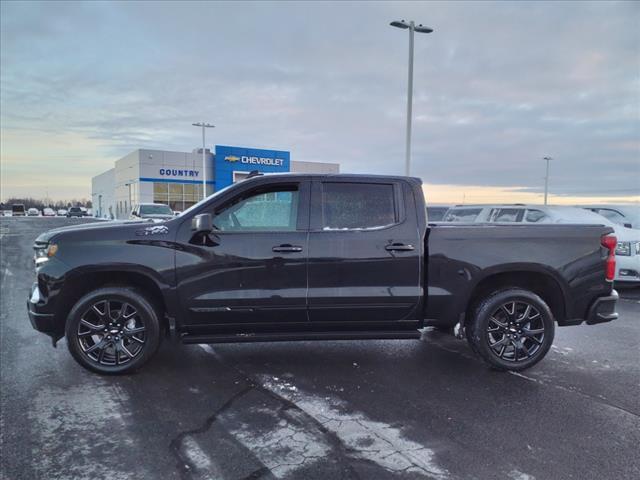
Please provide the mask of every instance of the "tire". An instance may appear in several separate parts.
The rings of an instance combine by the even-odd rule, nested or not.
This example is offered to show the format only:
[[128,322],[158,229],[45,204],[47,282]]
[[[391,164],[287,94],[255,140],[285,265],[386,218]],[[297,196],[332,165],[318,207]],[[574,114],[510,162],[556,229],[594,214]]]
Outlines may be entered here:
[[539,296],[528,290],[513,288],[492,293],[477,305],[471,323],[466,326],[467,339],[474,351],[488,364],[495,369],[500,370],[522,371],[534,365],[544,358],[553,343],[555,328],[555,320],[549,307]]
[[69,351],[75,360],[83,367],[93,372],[107,375],[131,373],[142,366],[156,353],[161,341],[161,331],[158,315],[152,304],[143,293],[133,288],[115,286],[97,289],[83,296],[73,307],[68,315],[65,330]]

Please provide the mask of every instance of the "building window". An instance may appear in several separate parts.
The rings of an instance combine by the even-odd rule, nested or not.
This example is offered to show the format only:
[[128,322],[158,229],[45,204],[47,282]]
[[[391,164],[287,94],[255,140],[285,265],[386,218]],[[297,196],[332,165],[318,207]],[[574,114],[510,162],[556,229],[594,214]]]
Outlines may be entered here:
[[160,203],[167,204],[169,199],[168,196],[168,188],[169,184],[160,182],[154,182],[153,187],[153,203]]
[[183,211],[196,203],[202,199],[202,184],[190,183],[177,183],[153,182],[153,203],[159,203],[169,205],[173,211]]

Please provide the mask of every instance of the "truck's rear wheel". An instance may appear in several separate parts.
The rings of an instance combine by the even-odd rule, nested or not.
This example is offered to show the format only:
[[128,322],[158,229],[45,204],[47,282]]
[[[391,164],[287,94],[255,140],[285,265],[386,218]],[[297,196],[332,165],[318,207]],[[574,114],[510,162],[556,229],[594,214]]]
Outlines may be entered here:
[[158,316],[153,306],[145,297],[143,293],[129,287],[104,287],[86,294],[76,303],[69,314],[66,324],[66,337],[69,350],[76,361],[89,370],[102,374],[115,374],[128,373],[140,367],[150,359],[156,351],[160,342],[160,328]]
[[467,337],[474,351],[480,355],[488,364],[497,369],[519,371],[531,367],[542,359],[547,353],[553,342],[554,334],[554,317],[547,304],[537,295],[527,290],[513,288],[495,292],[479,303],[475,310],[473,319],[467,326]]

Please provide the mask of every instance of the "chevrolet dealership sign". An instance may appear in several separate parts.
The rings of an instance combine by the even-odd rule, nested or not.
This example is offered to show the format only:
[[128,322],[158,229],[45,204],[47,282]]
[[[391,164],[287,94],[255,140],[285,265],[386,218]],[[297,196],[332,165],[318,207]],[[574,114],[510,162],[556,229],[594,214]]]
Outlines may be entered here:
[[256,171],[263,173],[282,173],[290,171],[290,153],[286,151],[215,145],[215,189],[217,190],[233,183],[236,176],[234,172],[245,173]]
[[251,156],[243,156],[239,157],[234,155],[230,155],[225,157],[225,161],[230,162],[239,162],[243,164],[259,165],[278,166],[284,166],[284,159],[280,158],[261,157]]

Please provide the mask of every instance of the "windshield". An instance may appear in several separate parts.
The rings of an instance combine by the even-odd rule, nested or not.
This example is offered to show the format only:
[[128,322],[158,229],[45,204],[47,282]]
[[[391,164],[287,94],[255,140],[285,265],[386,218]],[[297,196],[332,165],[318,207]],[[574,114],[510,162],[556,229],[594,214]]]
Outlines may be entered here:
[[169,206],[162,204],[156,205],[140,205],[140,215],[167,215],[172,216],[173,212]]

